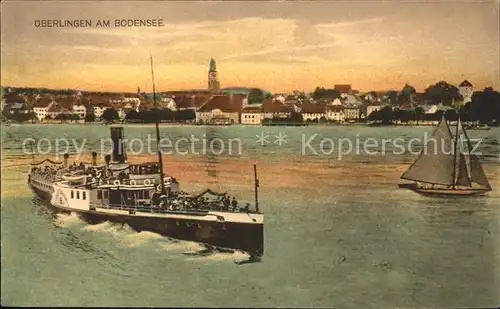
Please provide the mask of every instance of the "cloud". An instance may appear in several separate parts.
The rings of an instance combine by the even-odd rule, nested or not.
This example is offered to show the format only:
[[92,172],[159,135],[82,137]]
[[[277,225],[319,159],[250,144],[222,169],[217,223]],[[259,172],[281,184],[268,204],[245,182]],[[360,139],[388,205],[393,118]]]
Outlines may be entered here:
[[385,18],[379,17],[376,18],[374,18],[362,19],[353,21],[345,22],[337,22],[329,23],[317,24],[316,27],[319,30],[326,30],[351,27],[357,27],[355,26],[370,24],[383,22]]
[[304,45],[308,45],[323,44],[332,39],[320,32],[316,26],[316,25],[305,19],[300,19],[296,21],[294,33],[294,45],[299,46]]
[[330,50],[337,45],[333,44],[322,44],[320,45],[294,46],[282,48],[276,48],[251,52],[246,52],[233,54],[226,57],[222,60],[253,61],[265,61],[263,62],[275,61],[281,58],[280,62],[289,60],[287,61],[300,62],[310,62],[304,59],[301,60],[300,55],[309,56],[314,53],[319,51],[326,50]]

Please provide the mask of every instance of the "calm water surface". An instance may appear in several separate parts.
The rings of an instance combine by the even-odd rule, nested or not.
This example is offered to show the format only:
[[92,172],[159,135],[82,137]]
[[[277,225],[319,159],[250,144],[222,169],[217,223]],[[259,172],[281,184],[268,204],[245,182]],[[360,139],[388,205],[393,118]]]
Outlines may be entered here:
[[[108,138],[108,127],[96,125],[2,126],[2,179],[1,234],[2,249],[1,298],[4,305],[61,306],[228,306],[376,307],[491,307],[500,304],[500,248],[500,172],[498,130],[468,132],[471,138],[482,137],[481,158],[494,190],[485,196],[474,198],[428,198],[396,187],[400,172],[382,168],[388,165],[403,166],[412,162],[413,155],[380,154],[373,156],[362,154],[347,154],[342,165],[335,157],[324,155],[301,155],[301,134],[334,138],[360,136],[361,140],[368,138],[402,137],[406,140],[431,132],[433,128],[417,127],[372,128],[360,126],[338,127],[278,128],[244,127],[210,128],[210,137],[243,139],[242,155],[234,158],[243,165],[255,159],[266,160],[284,170],[261,181],[261,207],[265,215],[265,252],[262,262],[239,265],[235,263],[249,258],[245,253],[214,253],[207,256],[195,255],[201,246],[195,243],[175,241],[152,233],[131,231],[128,227],[106,223],[89,226],[73,215],[55,215],[39,202],[26,185],[27,165],[31,157],[22,153],[21,144],[25,137],[54,139],[63,136],[80,140],[87,139],[85,152],[90,152],[98,148],[100,138]],[[163,127],[161,133],[174,139],[193,134],[200,136],[208,133],[205,127]],[[255,136],[263,131],[274,135],[283,131],[287,136],[287,144],[255,144]],[[228,184],[229,190],[250,201],[253,194],[247,182]],[[153,127],[125,127],[126,136],[145,138],[154,132]],[[310,179],[319,167],[328,178],[330,168],[335,178],[302,183],[300,179]],[[348,175],[359,166],[369,167],[363,176],[353,179]],[[289,188],[278,185],[295,177],[299,186]],[[199,188],[199,183],[179,180],[187,190]],[[222,167],[229,155],[223,154],[211,162]],[[220,174],[219,183],[224,181],[234,175]],[[301,166],[300,172],[292,172],[294,166]],[[186,161],[195,159],[191,154]]]

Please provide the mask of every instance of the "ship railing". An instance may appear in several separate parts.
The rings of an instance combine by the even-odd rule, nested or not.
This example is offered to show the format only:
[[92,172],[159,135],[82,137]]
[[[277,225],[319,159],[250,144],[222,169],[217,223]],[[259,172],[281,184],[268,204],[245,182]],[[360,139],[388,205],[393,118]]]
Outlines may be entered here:
[[103,209],[111,209],[125,211],[129,211],[129,213],[141,212],[154,213],[167,213],[180,214],[201,215],[205,215],[209,212],[207,210],[191,209],[187,209],[171,210],[167,208],[163,208],[159,207],[143,205],[142,206],[136,205],[111,204],[90,203],[90,210]]
[[[96,210],[97,208],[104,209],[111,209],[116,210],[127,211],[131,214],[135,214],[137,212],[145,213],[168,214],[200,215],[207,215],[211,211],[215,211],[225,213],[237,213],[256,214],[256,212],[251,210],[240,209],[236,210],[230,209],[223,209],[210,207],[194,208],[176,208],[172,209],[163,207],[153,206],[149,204],[137,205],[116,204],[112,204],[90,203],[90,210]],[[224,221],[224,216],[218,215],[213,215],[220,221]]]

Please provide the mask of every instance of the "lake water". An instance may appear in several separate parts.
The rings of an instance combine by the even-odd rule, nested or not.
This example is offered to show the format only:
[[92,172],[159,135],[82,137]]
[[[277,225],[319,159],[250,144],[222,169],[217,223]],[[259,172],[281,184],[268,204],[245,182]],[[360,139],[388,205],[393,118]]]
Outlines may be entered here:
[[[108,137],[110,128],[100,125],[13,125],[2,128],[1,279],[1,299],[3,305],[61,306],[176,306],[227,307],[492,307],[500,303],[500,266],[500,128],[468,132],[470,139],[481,139],[478,149],[483,166],[493,188],[487,195],[470,198],[431,198],[398,188],[399,177],[416,157],[410,153],[395,154],[393,145],[371,147],[372,154],[346,151],[339,161],[337,141],[342,137],[363,144],[369,137],[378,140],[401,137],[404,143],[432,132],[432,127],[311,126],[307,127],[200,127],[182,126],[161,128],[161,135],[173,142],[191,135],[201,139],[239,139],[242,149],[236,153],[197,155],[203,148],[203,141],[180,143],[173,153],[164,157],[166,173],[176,176],[185,190],[198,191],[207,186],[228,191],[239,199],[253,201],[252,165],[257,164],[260,176],[260,207],[265,215],[265,252],[261,263],[235,264],[249,258],[245,253],[214,253],[207,256],[187,254],[201,249],[199,244],[172,240],[152,233],[131,231],[129,227],[110,224],[87,225],[74,215],[55,215],[33,195],[26,183],[29,163],[57,155],[54,148],[48,154],[32,156],[23,152],[22,143],[27,138],[34,138],[36,144],[44,137],[53,145],[56,138],[75,139],[78,147],[85,140],[82,160],[88,160],[90,152],[101,149],[101,140]],[[154,126],[125,126],[125,137],[147,141],[148,134],[154,134]],[[129,160],[136,162],[156,159],[154,153],[137,156],[129,153]],[[315,136],[304,154],[303,143]],[[258,136],[269,134],[267,142],[259,142]],[[286,142],[276,142],[280,132]],[[76,157],[74,144],[70,152]],[[422,144],[414,142],[417,150]],[[178,150],[189,152],[182,156]]]

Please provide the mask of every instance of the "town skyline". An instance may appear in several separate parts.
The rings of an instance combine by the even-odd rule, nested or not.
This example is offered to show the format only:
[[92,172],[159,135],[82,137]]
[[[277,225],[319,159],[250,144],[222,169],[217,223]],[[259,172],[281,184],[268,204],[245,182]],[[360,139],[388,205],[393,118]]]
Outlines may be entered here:
[[[134,2],[127,2],[119,6],[111,3],[30,3],[29,11],[26,3],[2,2],[2,86],[88,90],[86,91],[131,92],[139,87],[146,92],[151,92],[151,77],[149,73],[149,52],[154,56],[156,88],[161,91],[207,88],[208,63],[212,57],[216,60],[221,88],[240,86],[263,89],[275,93],[288,93],[294,90],[313,91],[315,87],[332,87],[336,84],[349,84],[361,92],[370,91],[400,90],[405,84],[410,84],[419,92],[441,80],[457,85],[464,80],[469,80],[478,91],[490,86],[496,89],[500,88],[499,67],[499,16],[498,1],[419,3],[375,2],[349,3],[333,2],[272,2],[228,3],[210,2],[192,3],[176,2],[168,3],[150,2],[140,5]],[[43,19],[110,19],[117,18],[162,18],[165,24],[164,28],[35,28],[32,21]]]

